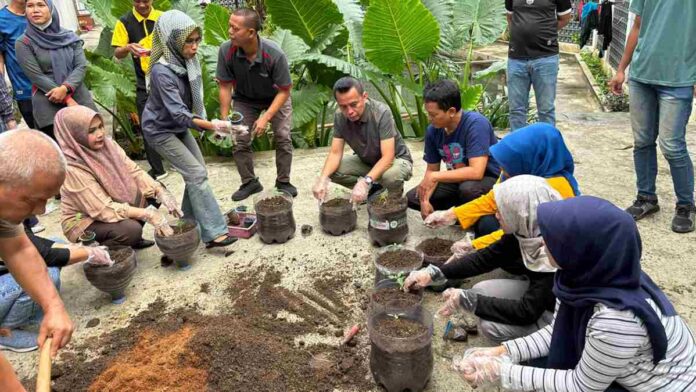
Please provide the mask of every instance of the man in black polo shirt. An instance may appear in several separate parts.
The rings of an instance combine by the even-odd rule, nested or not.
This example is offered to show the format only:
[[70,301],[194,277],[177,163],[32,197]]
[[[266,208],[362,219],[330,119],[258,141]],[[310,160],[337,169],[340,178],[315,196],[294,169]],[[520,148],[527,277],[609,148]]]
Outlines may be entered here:
[[297,190],[290,182],[293,146],[291,140],[292,108],[290,94],[292,83],[287,58],[278,45],[258,35],[262,27],[259,15],[251,9],[236,9],[229,19],[229,34],[231,39],[220,46],[216,75],[220,88],[221,119],[227,118],[234,97],[234,109],[243,115],[243,121],[250,129],[249,134],[237,138],[233,156],[243,184],[231,197],[236,201],[243,200],[255,193],[262,191],[263,187],[254,173],[253,156],[251,144],[253,137],[262,135],[270,122],[275,141],[277,175],[275,185],[277,189],[289,192],[293,197],[297,195]]
[[[152,47],[152,33],[156,22],[162,12],[153,8],[153,0],[133,0],[133,9],[121,17],[115,27],[111,45],[115,48],[114,54],[116,58],[122,59],[130,54],[133,60],[136,77],[136,106],[139,118],[141,121],[143,112],[148,96],[146,88],[146,72],[148,71],[150,51]],[[149,175],[159,181],[168,175],[164,168],[161,158],[157,152],[148,145],[147,141],[144,141],[147,159],[151,167]]]
[[571,18],[571,0],[506,0],[507,18],[510,29],[509,57],[507,70],[510,113],[509,117],[511,130],[526,127],[530,87],[534,86],[539,121],[555,125],[555,106],[556,86],[559,63],[558,31],[567,25]]

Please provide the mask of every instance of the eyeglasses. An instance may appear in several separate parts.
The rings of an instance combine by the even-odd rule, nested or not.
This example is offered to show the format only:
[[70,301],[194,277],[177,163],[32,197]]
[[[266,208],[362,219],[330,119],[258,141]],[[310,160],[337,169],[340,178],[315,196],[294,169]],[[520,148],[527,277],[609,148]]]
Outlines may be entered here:
[[198,38],[194,38],[196,39],[190,38],[185,40],[185,44],[188,45],[200,44],[202,42],[202,38],[200,37]]

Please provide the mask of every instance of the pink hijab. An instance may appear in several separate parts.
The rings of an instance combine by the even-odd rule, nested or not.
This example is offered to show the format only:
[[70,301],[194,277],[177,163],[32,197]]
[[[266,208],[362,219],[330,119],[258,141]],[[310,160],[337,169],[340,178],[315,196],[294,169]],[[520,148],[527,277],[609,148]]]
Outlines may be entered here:
[[126,203],[135,206],[141,204],[141,199],[137,184],[133,178],[123,158],[123,153],[120,146],[110,138],[105,139],[104,147],[98,151],[90,149],[88,143],[88,134],[91,122],[96,117],[101,118],[100,114],[85,106],[73,106],[64,108],[57,112],[54,121],[54,129],[57,140],[70,166],[74,166],[90,172],[115,202]]

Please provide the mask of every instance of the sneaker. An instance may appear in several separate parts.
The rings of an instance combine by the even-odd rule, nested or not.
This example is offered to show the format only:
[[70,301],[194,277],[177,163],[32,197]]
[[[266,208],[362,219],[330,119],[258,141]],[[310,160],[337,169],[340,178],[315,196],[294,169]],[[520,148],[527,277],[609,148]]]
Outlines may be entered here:
[[296,197],[298,193],[298,192],[295,186],[294,186],[289,182],[283,182],[276,180],[275,185],[275,187],[279,190],[285,191],[289,193],[292,197]]
[[40,224],[37,224],[32,227],[31,228],[32,233],[37,234],[44,231],[45,229],[45,227],[44,226]]
[[0,334],[0,350],[5,350],[20,353],[33,351],[38,349],[37,339],[38,335],[37,333],[16,329],[6,330],[4,331],[9,331],[9,336],[5,336],[4,334]]
[[687,233],[691,232],[695,230],[696,214],[696,206],[692,205],[677,205],[676,208],[674,217],[672,221],[672,230],[677,233]]
[[661,209],[658,204],[658,201],[656,197],[649,197],[639,194],[634,202],[632,206],[628,207],[625,211],[631,215],[635,221],[637,221],[657,212]]
[[152,178],[158,181],[160,181],[166,178],[169,174],[169,172],[160,173],[158,174],[151,170],[147,172]]
[[247,198],[253,194],[263,191],[263,187],[257,178],[256,178],[240,186],[239,190],[233,193],[232,198],[233,201],[239,201],[243,200]]

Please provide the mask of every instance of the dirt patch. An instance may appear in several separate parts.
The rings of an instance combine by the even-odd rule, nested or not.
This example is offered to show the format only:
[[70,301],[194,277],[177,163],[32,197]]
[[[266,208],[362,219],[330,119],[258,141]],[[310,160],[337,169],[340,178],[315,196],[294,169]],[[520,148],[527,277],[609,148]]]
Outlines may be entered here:
[[191,354],[187,347],[189,341],[195,333],[191,326],[186,326],[182,330],[163,336],[153,331],[145,331],[141,334],[135,347],[119,355],[104,372],[99,375],[89,388],[88,392],[130,392],[153,391],[198,391],[206,387],[208,375],[206,370],[200,369],[201,363],[195,354]]
[[420,263],[421,261],[421,256],[415,251],[403,249],[393,251],[385,252],[378,257],[377,261],[380,265],[390,269],[397,269],[408,268]]
[[452,256],[451,246],[454,244],[454,241],[438,238],[432,238],[422,241],[416,248],[421,251],[426,255],[434,257],[448,257]]
[[256,209],[258,213],[267,214],[288,210],[291,206],[291,202],[285,198],[281,196],[275,196],[273,197],[267,198],[259,201],[256,205]]
[[405,338],[418,336],[427,332],[428,328],[416,321],[403,318],[394,318],[388,317],[378,321],[375,326],[377,332],[381,335],[398,338]]
[[207,283],[202,283],[200,286],[200,292],[205,294],[209,294],[210,292],[210,283],[206,282]]
[[176,224],[170,225],[173,230],[173,235],[176,235],[185,233],[192,230],[193,229],[195,229],[196,225],[195,223],[188,221],[179,220]]
[[[158,301],[147,310],[134,318],[130,326],[88,341],[83,347],[74,347],[75,353],[64,353],[55,371],[54,391],[69,391],[245,391],[331,391],[335,389],[365,391],[372,390],[374,386],[366,376],[369,372],[367,365],[367,346],[346,347],[319,342],[341,341],[336,335],[343,327],[355,321],[347,319],[347,308],[339,296],[350,280],[346,277],[334,277],[307,289],[313,296],[296,293],[279,286],[281,275],[278,271],[260,269],[250,274],[248,279],[232,279],[224,292],[231,300],[229,306],[218,316],[201,315],[195,309],[181,308],[166,314],[164,304]],[[320,341],[310,344],[297,339],[307,335],[321,335]],[[292,322],[274,317],[281,311],[297,315]],[[98,354],[97,360],[87,361],[89,352]]]

